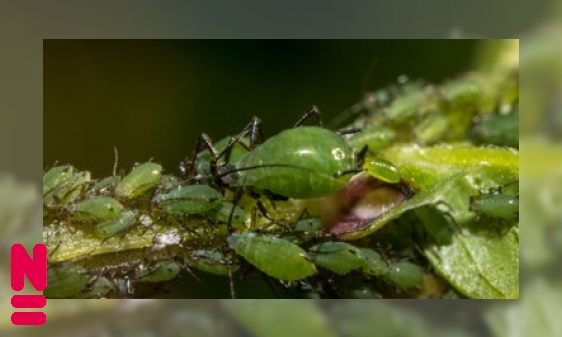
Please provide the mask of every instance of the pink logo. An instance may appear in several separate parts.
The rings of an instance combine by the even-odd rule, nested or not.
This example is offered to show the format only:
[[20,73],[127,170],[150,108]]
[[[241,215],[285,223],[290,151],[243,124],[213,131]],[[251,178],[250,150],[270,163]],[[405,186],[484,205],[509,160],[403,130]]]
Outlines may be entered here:
[[[36,291],[43,291],[47,285],[47,249],[45,245],[40,243],[36,244],[33,249],[33,257],[29,256],[23,245],[16,243],[11,248],[11,289],[18,292],[24,289],[24,277],[26,276]],[[23,295],[15,294],[11,299],[12,307],[17,309],[30,308],[43,308],[46,304],[46,299],[42,294],[30,295],[29,294]],[[14,312],[11,316],[11,320],[14,325],[42,325],[46,322],[47,318],[44,312]]]

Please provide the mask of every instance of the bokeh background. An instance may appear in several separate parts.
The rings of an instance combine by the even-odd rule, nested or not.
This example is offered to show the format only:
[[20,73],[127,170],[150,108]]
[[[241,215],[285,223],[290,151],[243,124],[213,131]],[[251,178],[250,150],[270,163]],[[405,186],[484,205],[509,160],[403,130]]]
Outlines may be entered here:
[[110,175],[113,168],[114,146],[119,151],[119,166],[128,171],[135,161],[146,161],[152,157],[170,173],[177,173],[178,163],[193,150],[197,136],[204,131],[215,140],[238,133],[255,115],[261,118],[266,137],[289,127],[314,104],[319,107],[326,122],[331,120],[360,99],[365,92],[397,81],[398,77],[404,75],[414,79],[420,78],[436,83],[474,68],[474,54],[480,43],[476,40],[160,40],[45,40],[43,46],[43,142],[43,166],[50,167],[55,161],[72,164],[79,169],[89,170],[97,177]]
[[[317,5],[294,7],[288,1],[267,8],[260,4],[249,10],[239,3],[191,7],[136,4],[129,6],[100,1],[87,7],[77,3],[64,7],[58,0],[47,3],[5,2],[1,3],[0,98],[0,226],[1,247],[0,336],[220,336],[251,336],[274,335],[275,331],[311,336],[372,336],[374,331],[380,336],[557,336],[562,334],[562,321],[558,319],[562,300],[562,279],[560,274],[561,232],[560,182],[558,173],[562,168],[561,120],[562,112],[558,103],[562,90],[562,7],[559,1],[524,2],[503,0],[481,6],[437,3],[422,5],[428,17],[421,17],[421,4],[366,4],[348,5],[346,10],[327,3],[320,12]],[[521,120],[521,183],[525,191],[522,196],[521,297],[520,301],[371,301],[324,301],[320,303],[273,301],[159,301],[148,300],[102,301],[53,300],[47,305],[48,324],[40,328],[13,328],[9,321],[11,291],[8,286],[8,252],[11,244],[18,241],[31,244],[40,240],[39,193],[42,127],[43,87],[43,38],[300,37],[378,37],[490,37],[521,36]],[[112,146],[99,160],[104,165],[99,172],[107,172],[113,159]],[[291,332],[287,321],[295,322]],[[341,107],[325,106],[324,111]],[[146,155],[153,156],[162,153],[154,151]],[[247,107],[249,113],[262,114]],[[359,86],[357,82],[343,86]],[[130,160],[147,160],[139,157]]]

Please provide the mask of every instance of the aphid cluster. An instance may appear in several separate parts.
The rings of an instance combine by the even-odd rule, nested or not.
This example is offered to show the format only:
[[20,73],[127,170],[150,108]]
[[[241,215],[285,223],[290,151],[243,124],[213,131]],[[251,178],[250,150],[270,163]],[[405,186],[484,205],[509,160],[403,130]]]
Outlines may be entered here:
[[[514,70],[506,73],[496,74],[489,77],[473,73],[438,86],[428,84],[422,81],[411,81],[401,77],[398,83],[365,95],[363,100],[346,111],[342,116],[365,114],[355,119],[353,126],[363,129],[361,133],[351,136],[350,143],[356,145],[368,144],[370,149],[378,151],[387,147],[393,142],[414,142],[420,145],[431,145],[443,142],[456,142],[470,140],[477,145],[494,145],[518,148],[519,130],[518,72]],[[333,125],[339,124],[343,119],[339,117]]]
[[[89,172],[79,171],[71,166],[55,166],[44,173],[44,237],[52,251],[47,296],[62,298],[136,297],[140,286],[172,280],[183,270],[195,270],[230,277],[231,295],[235,295],[233,280],[244,279],[250,274],[263,276],[292,297],[346,297],[367,298],[460,296],[463,287],[454,289],[442,279],[447,277],[427,254],[426,240],[417,240],[418,236],[432,236],[431,229],[413,229],[423,213],[407,212],[417,207],[430,206],[437,198],[405,208],[402,213],[386,221],[385,229],[373,234],[369,224],[402,205],[406,205],[420,192],[414,182],[426,176],[404,176],[400,168],[384,157],[384,151],[397,144],[411,143],[429,145],[468,138],[477,146],[503,145],[514,147],[518,101],[507,85],[493,92],[481,87],[480,77],[470,77],[437,88],[420,82],[405,82],[388,90],[376,92],[369,102],[355,106],[353,113],[366,109],[370,114],[357,120],[351,129],[335,131],[323,127],[316,106],[307,112],[290,128],[268,138],[264,137],[260,121],[256,116],[238,133],[215,142],[204,133],[198,138],[194,151],[180,164],[181,176],[163,175],[163,168],[158,163],[148,162],[136,166],[126,175],[115,175],[101,180],[92,179]],[[518,190],[512,182],[493,189],[477,191],[465,197],[465,210],[485,226],[490,221],[518,222]],[[56,255],[62,239],[90,236],[98,238],[90,252],[68,258]],[[349,232],[362,239],[346,242]],[[315,125],[304,125],[311,117],[316,119]],[[456,229],[446,228],[451,237]],[[434,287],[443,293],[432,294]],[[456,221],[454,215],[448,214],[452,222]]]

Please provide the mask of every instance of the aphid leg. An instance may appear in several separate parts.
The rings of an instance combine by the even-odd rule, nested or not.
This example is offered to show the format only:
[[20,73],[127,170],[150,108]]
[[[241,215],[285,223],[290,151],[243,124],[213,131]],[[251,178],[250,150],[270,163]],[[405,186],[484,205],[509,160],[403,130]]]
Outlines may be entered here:
[[230,263],[227,263],[227,271],[229,279],[229,283],[230,289],[231,299],[235,299],[236,298],[235,291],[234,282],[233,278],[232,267]]
[[355,159],[358,167],[363,167],[365,160],[366,155],[368,151],[368,146],[367,144],[363,146],[360,151],[358,151],[355,155]]
[[341,136],[346,135],[355,134],[363,130],[360,128],[350,128],[346,129],[340,129],[335,132]]
[[334,178],[336,178],[347,175],[352,174],[356,174],[362,172],[363,172],[363,168],[358,167],[358,168],[351,169],[342,171],[339,171],[333,174]]
[[180,264],[199,284],[203,286],[204,289],[208,292],[209,296],[212,296],[212,292],[211,288],[200,279],[193,271],[189,266],[182,262],[179,262]]
[[284,298],[279,295],[279,290],[273,282],[272,278],[266,275],[266,274],[262,272],[260,273],[263,280],[265,280],[276,299]]
[[321,114],[319,110],[316,106],[313,106],[310,110],[306,112],[294,123],[292,127],[295,128],[301,126],[305,121],[313,116],[316,118],[316,125],[321,126],[322,126]]
[[438,200],[434,205],[439,211],[438,206],[445,208],[445,210],[441,210],[440,212],[446,217],[448,221],[446,222],[452,223],[454,228],[458,231],[458,233],[462,235],[463,233],[461,226],[458,223],[452,214],[453,210],[452,207],[442,200]]
[[232,202],[232,208],[229,215],[227,228],[229,233],[229,235],[233,233],[232,226],[232,221],[234,217],[234,212],[236,208],[238,203],[242,197],[243,195],[243,190],[240,188],[236,188],[234,192],[234,196]]
[[206,149],[210,152],[212,157],[211,168],[216,168],[216,163],[218,160],[219,156],[216,150],[212,144],[211,140],[207,134],[203,133],[198,137],[196,145],[191,157],[186,157],[180,164],[180,170],[184,176],[190,179],[194,178],[195,174],[195,163],[197,156],[199,152]]
[[[245,149],[249,151],[255,148],[258,144],[263,142],[265,138],[262,130],[261,121],[258,117],[254,116],[248,125],[246,125],[242,131],[235,136],[231,138],[229,142],[222,152],[217,156],[220,158],[224,156],[225,157],[224,161],[227,163],[229,162],[231,153],[235,143],[237,143],[244,147]],[[244,136],[250,134],[250,142],[249,147],[240,141]]]
[[285,230],[290,230],[290,228],[286,225],[271,217],[263,204],[260,200],[257,200],[256,205],[251,212],[254,213],[258,210],[266,219],[270,221],[269,223],[257,229],[258,231],[262,231],[274,225],[278,225],[279,226]]

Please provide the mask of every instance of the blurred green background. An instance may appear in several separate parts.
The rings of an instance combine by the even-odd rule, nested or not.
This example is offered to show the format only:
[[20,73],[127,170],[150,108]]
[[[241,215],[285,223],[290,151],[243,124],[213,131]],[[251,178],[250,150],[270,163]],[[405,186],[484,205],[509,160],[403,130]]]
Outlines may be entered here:
[[[319,305],[299,303],[288,308],[280,301],[260,301],[271,308],[252,322],[285,332],[296,316],[311,319],[294,323],[308,336],[372,336],[375,330],[378,336],[558,336],[562,334],[562,320],[558,319],[562,300],[560,257],[562,250],[560,199],[556,199],[561,185],[551,173],[562,168],[561,128],[550,128],[549,118],[560,118],[562,111],[556,101],[561,91],[562,1],[516,2],[506,0],[477,6],[473,3],[450,3],[450,8],[444,3],[388,3],[385,9],[379,2],[348,7],[346,11],[332,5],[315,20],[310,18],[320,12],[315,4],[295,9],[283,1],[286,10],[257,8],[255,13],[238,3],[215,5],[214,9],[166,7],[158,3],[136,3],[130,6],[115,6],[114,2],[75,3],[65,8],[51,3],[3,2],[1,37],[6,39],[0,51],[0,84],[2,89],[0,118],[0,179],[0,191],[7,191],[0,199],[0,214],[31,214],[28,204],[33,187],[9,176],[35,178],[38,186],[41,130],[42,39],[50,37],[81,38],[144,38],[212,36],[302,36],[306,28],[313,30],[310,36],[396,36],[400,37],[431,36],[437,37],[454,36],[524,36],[521,46],[521,103],[522,132],[528,136],[521,140],[521,179],[529,189],[523,195],[521,258],[522,296],[519,301],[350,301],[358,309],[353,311],[348,301],[324,301]],[[53,300],[46,306],[50,322],[42,328],[13,328],[8,318],[12,310],[8,300],[13,291],[2,286],[2,326],[0,336],[247,336],[251,330],[254,336],[268,335],[241,319],[233,320],[226,301],[161,301],[139,300],[113,301]],[[125,151],[124,145],[110,140],[102,156],[84,155],[95,163],[75,162],[80,168],[106,175],[111,170],[113,158],[112,145],[120,146],[123,166],[126,155],[130,162],[152,156],[163,162],[162,152],[147,148],[148,142],[139,142]],[[32,242],[39,237],[40,220],[35,221],[17,219],[6,232],[6,223],[0,223],[2,242],[2,283],[8,285],[8,244],[23,239]],[[169,159],[173,166],[193,144],[193,140],[182,138],[194,122],[188,125],[172,125],[164,136],[172,139],[171,129],[177,130],[180,143]],[[342,102],[342,107],[359,99],[362,76],[368,67],[367,61],[358,76],[329,94],[330,98],[348,87],[352,96]],[[238,129],[254,113],[263,116],[267,109],[256,108],[250,99],[245,107],[233,109],[240,121],[224,132]],[[398,69],[396,74],[382,80],[380,72],[387,70],[380,59],[368,88],[378,88],[375,78],[386,84],[405,69]],[[95,114],[82,120],[80,129],[103,141],[104,133],[90,127],[88,121],[95,120]],[[47,160],[43,159],[43,166],[50,165],[54,159],[75,163],[62,149]],[[77,140],[70,137],[64,138],[65,124],[53,125],[67,146]],[[48,146],[47,95],[45,91],[45,156]],[[420,55],[411,52],[401,67],[412,66]],[[261,308],[253,302],[237,301],[240,310],[245,303],[255,306],[253,317],[258,317]],[[223,134],[201,125],[192,133],[206,131],[217,137]],[[205,99],[208,104],[221,101],[221,92],[212,91],[214,96]],[[277,125],[268,119],[264,122],[267,130],[284,128],[286,124]],[[281,91],[276,95],[289,102],[295,102],[298,98]],[[323,106],[323,102],[314,102],[326,112],[339,110],[341,106]],[[156,125],[143,132],[136,131],[139,137],[151,137]],[[102,126],[110,127],[116,115],[101,119]],[[300,111],[282,110],[282,114],[298,115]],[[168,149],[171,141],[154,143]],[[72,109],[71,114],[83,114],[85,109]],[[288,24],[288,15],[298,18]],[[122,126],[115,131],[125,133],[126,127]],[[334,333],[317,330],[334,328]],[[133,153],[135,147],[147,152]],[[540,18],[548,7],[548,17]],[[345,17],[337,21],[335,12]],[[32,228],[37,230],[32,241]],[[422,8],[428,15],[420,16]],[[311,105],[307,98],[303,106]],[[134,57],[122,63],[133,62]],[[302,310],[310,310],[307,316]]]
[[402,75],[437,83],[471,69],[474,52],[478,45],[478,40],[44,40],[44,125],[43,164],[45,169],[55,162],[71,163],[80,169],[91,171],[95,177],[110,175],[113,167],[114,145],[119,150],[119,166],[128,170],[135,161],[145,161],[151,158],[162,163],[168,172],[177,173],[177,165],[193,149],[197,135],[205,131],[214,139],[238,133],[255,114],[262,119],[266,137],[288,127],[306,110],[314,104],[321,109],[325,122],[329,121],[360,99],[365,91],[379,88],[397,80]]

